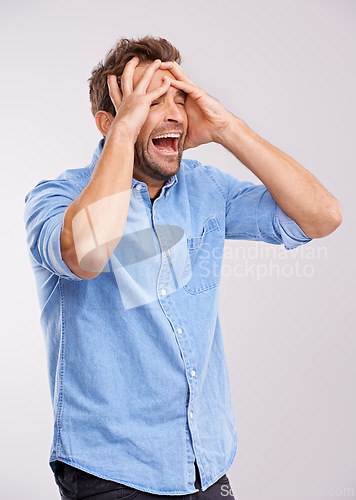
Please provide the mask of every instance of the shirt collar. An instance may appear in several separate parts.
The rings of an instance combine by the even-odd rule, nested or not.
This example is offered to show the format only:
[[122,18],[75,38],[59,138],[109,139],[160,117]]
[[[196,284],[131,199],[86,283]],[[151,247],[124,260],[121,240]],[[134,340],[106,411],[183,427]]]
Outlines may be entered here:
[[[174,175],[165,181],[164,185],[162,186],[162,190],[167,190],[172,187],[172,186],[178,182],[178,178],[176,174]],[[132,181],[132,188],[134,188],[139,184],[143,187],[147,187],[146,183],[136,180],[138,179],[133,178]]]
[[94,152],[92,159],[92,162],[91,165],[93,169],[98,160],[101,154],[103,148],[104,142],[104,138],[102,138],[99,142],[97,147]]

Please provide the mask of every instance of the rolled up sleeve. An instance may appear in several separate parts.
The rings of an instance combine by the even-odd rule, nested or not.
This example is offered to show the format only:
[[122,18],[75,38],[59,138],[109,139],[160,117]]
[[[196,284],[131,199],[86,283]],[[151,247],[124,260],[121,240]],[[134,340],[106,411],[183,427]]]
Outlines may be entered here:
[[307,237],[298,224],[285,213],[278,205],[268,190],[264,185],[258,185],[248,181],[242,181],[226,173],[228,183],[228,187],[226,203],[226,216],[225,235],[226,239],[242,239],[262,241],[273,244],[283,244],[285,249],[289,250],[311,241],[311,238]]
[[25,200],[24,220],[26,231],[27,244],[29,249],[30,257],[39,265],[46,269],[50,272],[63,278],[71,280],[83,280],[79,276],[75,275],[68,267],[62,258],[60,240],[65,211],[70,204],[80,194],[80,188],[74,183],[66,178],[61,180],[44,180],[39,183],[26,195]]

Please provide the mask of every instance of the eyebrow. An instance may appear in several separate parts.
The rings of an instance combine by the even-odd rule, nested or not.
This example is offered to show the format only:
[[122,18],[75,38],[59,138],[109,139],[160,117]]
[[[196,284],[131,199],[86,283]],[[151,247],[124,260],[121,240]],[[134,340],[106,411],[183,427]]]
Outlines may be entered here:
[[181,97],[185,98],[187,97],[187,93],[180,89],[177,89],[177,91],[176,95]]
[[[187,95],[187,93],[180,89],[175,89],[177,90],[176,93],[176,97],[181,97],[185,99],[186,99]],[[161,98],[166,96],[167,94],[167,92],[165,93],[160,97],[155,100],[157,100],[161,99]]]

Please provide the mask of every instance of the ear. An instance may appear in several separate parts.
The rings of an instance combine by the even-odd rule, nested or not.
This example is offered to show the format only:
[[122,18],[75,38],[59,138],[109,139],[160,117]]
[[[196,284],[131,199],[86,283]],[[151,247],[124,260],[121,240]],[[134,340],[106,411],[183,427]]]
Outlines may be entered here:
[[104,137],[107,133],[110,128],[112,123],[114,119],[114,117],[111,113],[104,111],[101,110],[96,113],[95,118],[96,125],[99,130]]

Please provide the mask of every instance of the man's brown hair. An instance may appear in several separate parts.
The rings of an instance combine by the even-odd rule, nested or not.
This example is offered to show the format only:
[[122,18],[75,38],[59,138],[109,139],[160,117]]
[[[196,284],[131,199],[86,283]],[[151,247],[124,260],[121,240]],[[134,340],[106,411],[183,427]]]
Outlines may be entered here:
[[107,76],[111,74],[117,75],[119,87],[121,91],[121,76],[124,70],[126,63],[135,56],[139,56],[140,62],[151,61],[158,59],[162,61],[176,61],[179,65],[181,62],[181,56],[178,50],[169,42],[165,39],[161,38],[155,38],[150,36],[146,36],[142,38],[136,39],[121,38],[117,43],[108,53],[103,61],[102,61],[93,69],[91,78],[89,80],[89,95],[91,103],[91,110],[94,116],[100,110],[110,112],[114,117],[116,113],[110,97],[107,84]]

